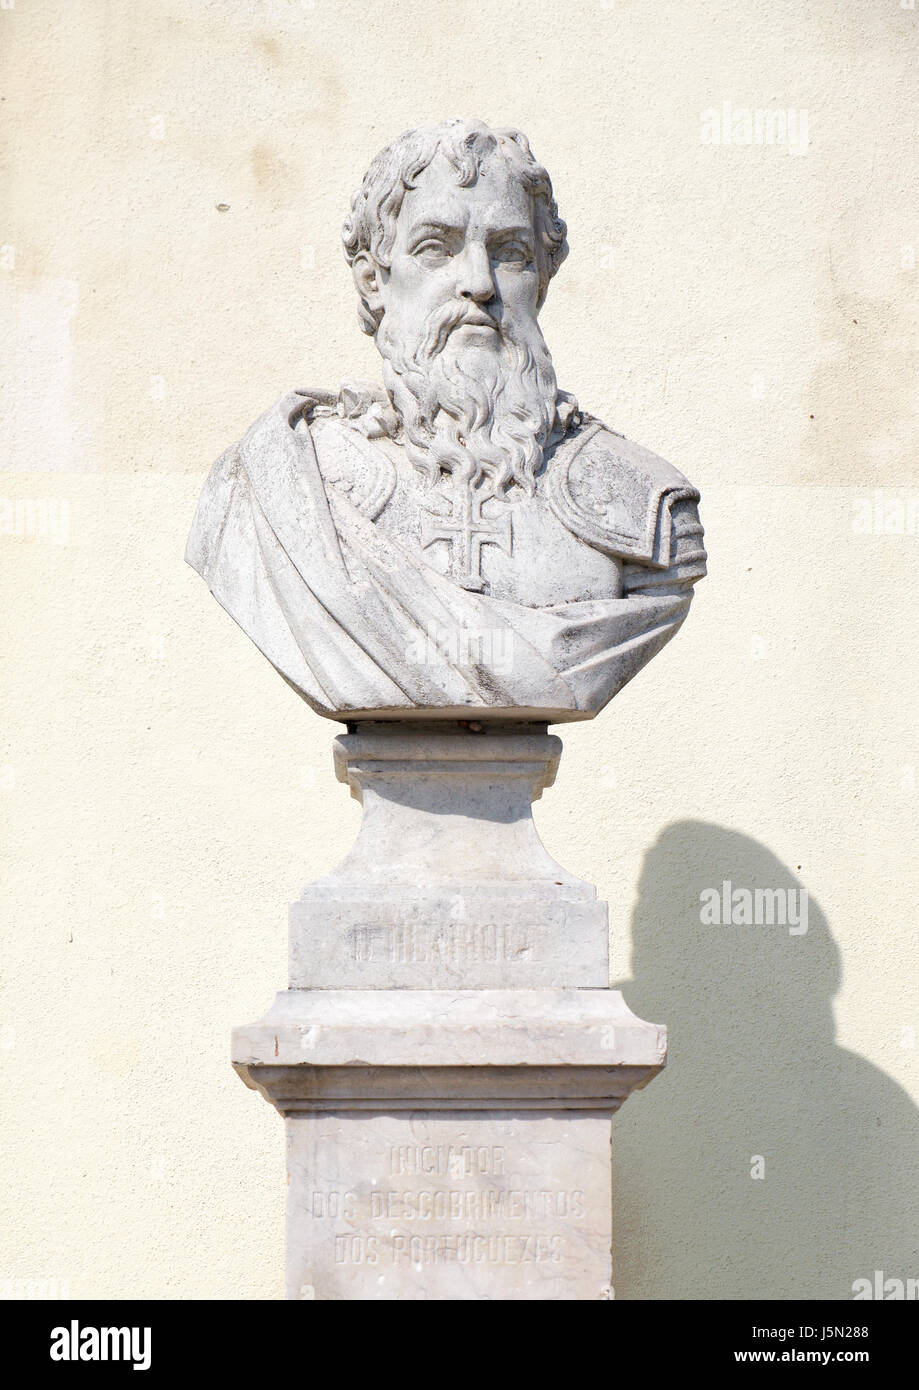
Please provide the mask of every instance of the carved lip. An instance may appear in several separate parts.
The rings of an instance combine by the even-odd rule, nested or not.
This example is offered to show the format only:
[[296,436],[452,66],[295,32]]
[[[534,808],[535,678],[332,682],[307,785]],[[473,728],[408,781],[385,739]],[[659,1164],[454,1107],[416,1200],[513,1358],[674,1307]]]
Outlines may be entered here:
[[470,310],[454,328],[454,332],[463,327],[487,328],[499,333],[499,326],[496,320],[482,310]]

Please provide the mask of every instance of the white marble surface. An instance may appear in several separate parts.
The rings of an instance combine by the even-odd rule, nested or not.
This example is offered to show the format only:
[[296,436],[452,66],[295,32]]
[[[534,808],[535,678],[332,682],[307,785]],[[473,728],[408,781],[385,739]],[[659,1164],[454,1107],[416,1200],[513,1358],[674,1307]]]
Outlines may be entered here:
[[420,988],[606,986],[608,914],[592,886],[575,878],[546,853],[532,821],[531,803],[554,779],[562,742],[530,726],[482,726],[478,732],[460,726],[367,724],[335,741],[335,771],[363,806],[362,828],[352,851],[333,872],[307,887],[290,912],[290,984],[295,987]]
[[361,323],[381,351],[383,384],[345,382],[339,391],[307,390],[288,394],[217,460],[202,494],[186,555],[222,604],[287,680],[320,713],[341,720],[478,716],[558,721],[592,717],[672,638],[688,613],[693,586],[706,572],[697,492],[675,467],[609,428],[560,388],[538,320],[552,278],[567,253],[566,226],[558,214],[549,178],[518,131],[492,131],[480,122],[452,121],[406,133],[372,163],[345,225],[345,247],[359,296]]
[[610,1117],[602,1114],[484,1113],[475,1111],[441,1114],[420,1111],[397,1115],[302,1114],[288,1119],[288,1297],[306,1300],[457,1300],[500,1301],[609,1299],[611,1282]]
[[516,990],[286,990],[279,993],[262,1021],[233,1031],[233,1057],[236,1067],[254,1069],[260,1066],[340,1067],[355,1066],[422,1066],[463,1067],[580,1065],[597,1067],[634,1066],[653,1074],[663,1065],[666,1053],[666,1029],[637,1018],[627,1007],[620,992],[607,989],[554,989]]

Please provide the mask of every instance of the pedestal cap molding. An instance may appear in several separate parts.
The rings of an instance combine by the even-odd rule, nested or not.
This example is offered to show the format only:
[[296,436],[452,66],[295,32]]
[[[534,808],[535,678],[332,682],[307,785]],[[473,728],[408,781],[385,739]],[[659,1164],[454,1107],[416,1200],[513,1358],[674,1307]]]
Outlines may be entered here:
[[278,995],[264,1020],[233,1033],[233,1065],[244,1081],[282,1110],[357,1108],[496,1108],[519,1105],[529,1108],[617,1108],[632,1090],[645,1085],[663,1067],[666,1057],[666,1029],[637,1019],[616,990],[588,989],[429,991],[414,990],[288,990]]

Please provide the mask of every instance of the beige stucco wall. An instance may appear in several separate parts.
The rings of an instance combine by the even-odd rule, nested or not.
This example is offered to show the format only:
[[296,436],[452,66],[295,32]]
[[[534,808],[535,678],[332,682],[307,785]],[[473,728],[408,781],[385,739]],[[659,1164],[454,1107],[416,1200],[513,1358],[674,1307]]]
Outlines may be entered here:
[[[298,701],[182,562],[185,535],[208,463],[285,389],[374,372],[374,347],[361,334],[337,236],[348,199],[372,153],[406,126],[456,113],[522,127],[552,174],[572,245],[543,316],[561,382],[614,427],[676,462],[701,488],[712,567],[683,633],[593,724],[567,729],[560,780],[536,810],[548,848],[610,900],[613,973],[636,1012],[671,1026],[671,1065],[616,1121],[617,1297],[847,1296],[860,1275],[919,1276],[915,1239],[919,1030],[917,934],[917,316],[916,11],[895,0],[691,0],[475,0],[221,0],[3,0],[0,7],[6,155],[0,265],[6,357],[0,560],[5,621],[0,806],[4,827],[0,1281],[46,1278],[82,1297],[275,1297],[281,1295],[284,1182],[281,1122],[229,1069],[228,1029],[256,1017],[285,978],[286,904],[347,849],[360,813],[331,774],[331,726]],[[809,892],[809,930],[700,924],[699,892],[729,879],[742,887],[803,885]],[[793,144],[713,144],[710,108],[792,112]],[[913,534],[887,534],[911,499]]]

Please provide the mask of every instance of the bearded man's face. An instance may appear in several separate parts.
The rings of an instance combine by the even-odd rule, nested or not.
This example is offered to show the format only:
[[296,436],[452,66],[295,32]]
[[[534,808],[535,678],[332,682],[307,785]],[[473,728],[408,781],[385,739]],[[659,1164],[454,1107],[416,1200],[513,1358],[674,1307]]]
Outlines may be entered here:
[[438,153],[405,196],[399,213],[389,269],[378,268],[377,283],[383,315],[376,341],[384,360],[383,376],[401,421],[410,458],[434,477],[441,469],[473,484],[487,476],[497,491],[516,481],[530,492],[546,441],[555,424],[556,378],[537,320],[541,280],[531,198],[503,157],[486,158],[472,186],[459,187],[455,168]]

